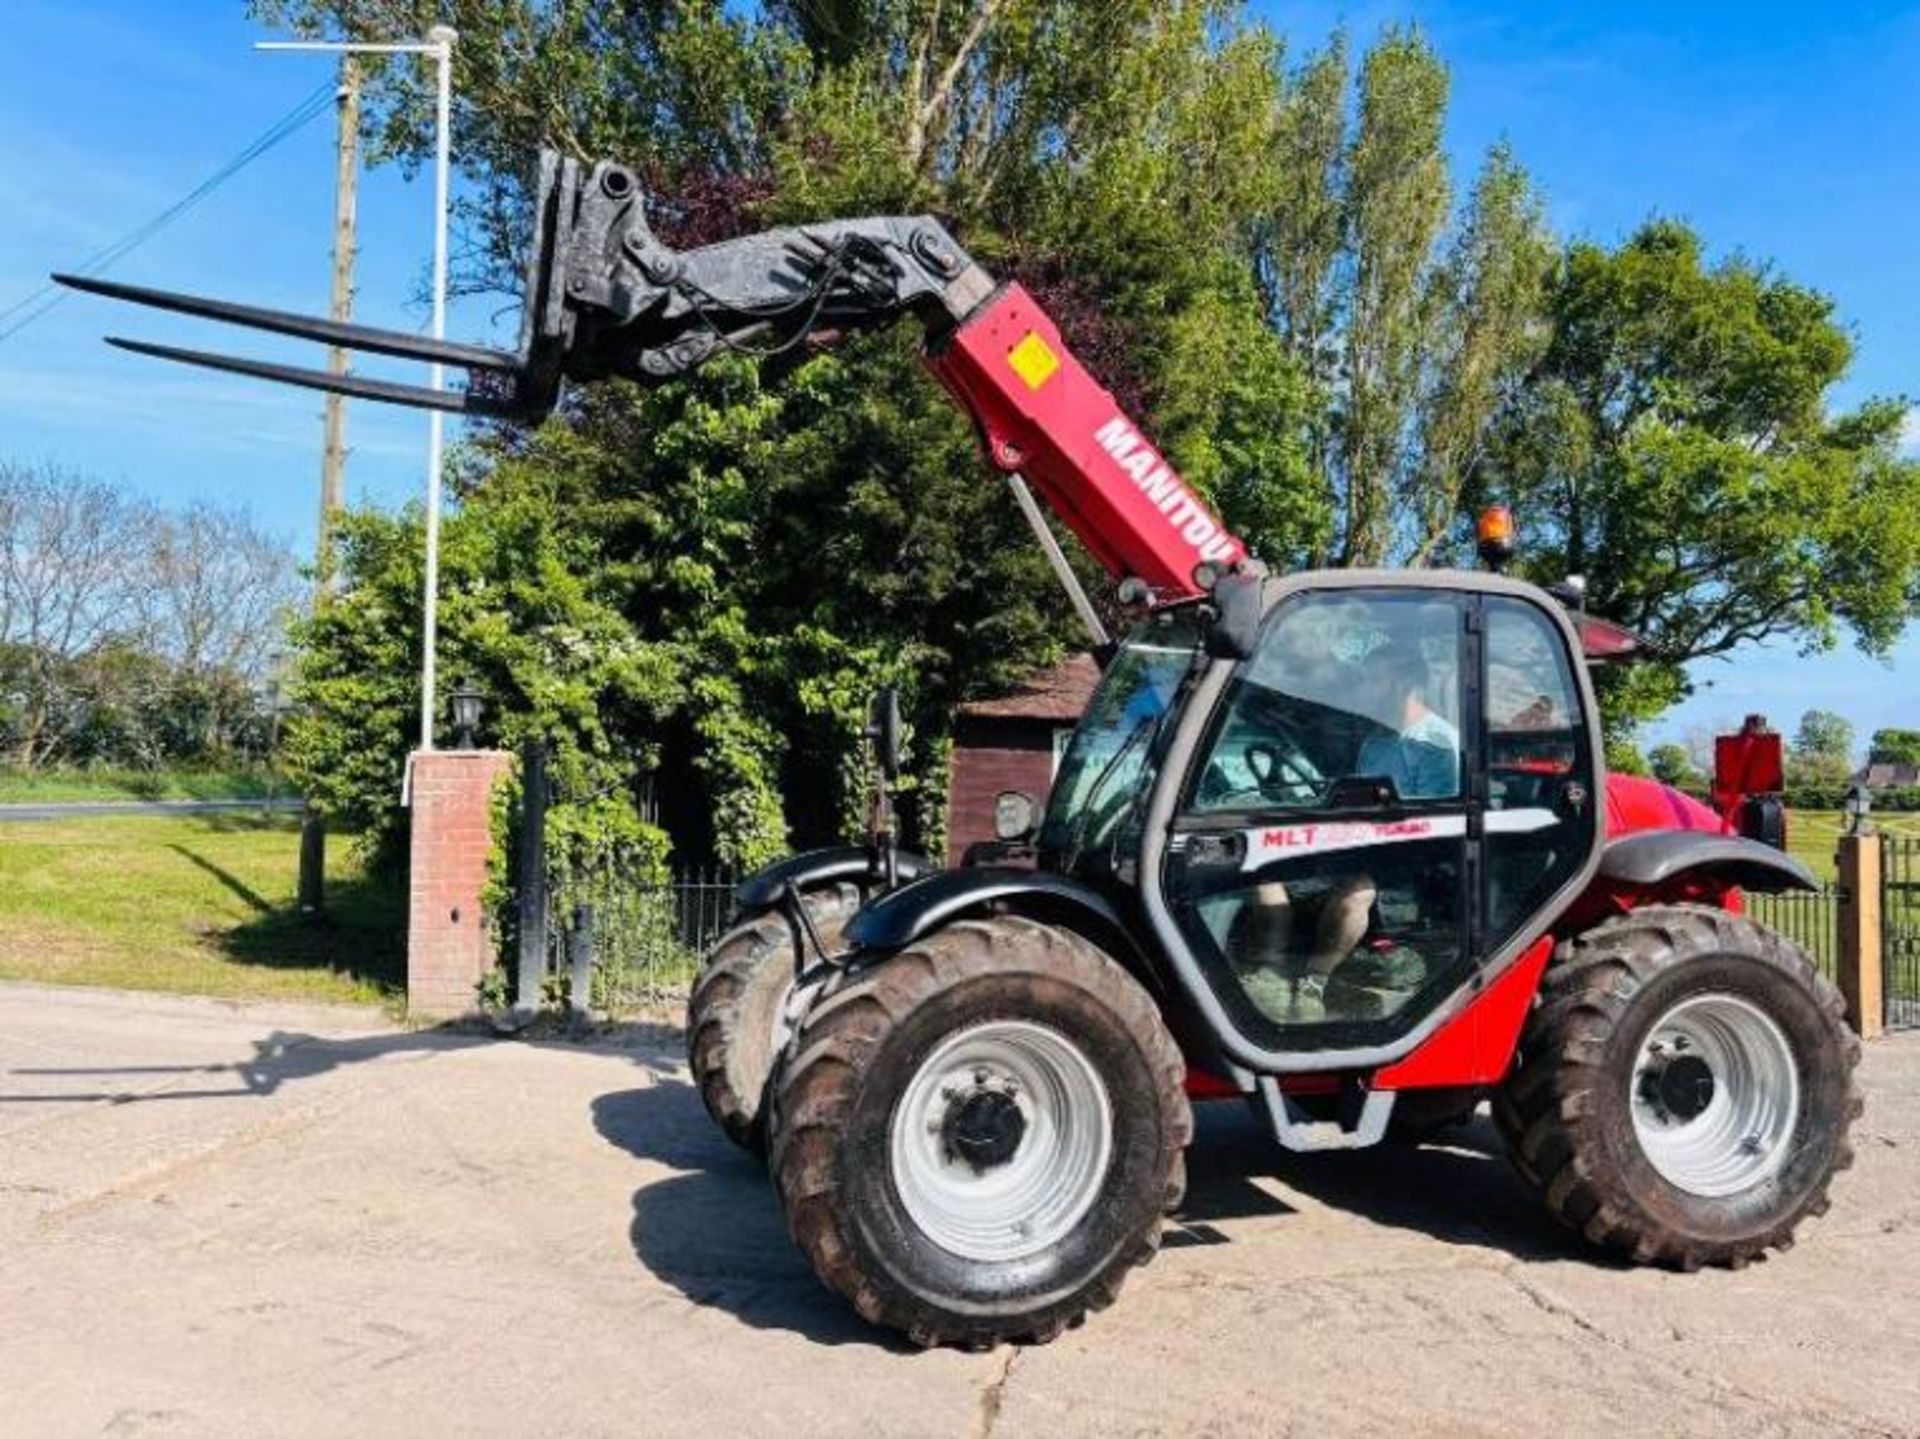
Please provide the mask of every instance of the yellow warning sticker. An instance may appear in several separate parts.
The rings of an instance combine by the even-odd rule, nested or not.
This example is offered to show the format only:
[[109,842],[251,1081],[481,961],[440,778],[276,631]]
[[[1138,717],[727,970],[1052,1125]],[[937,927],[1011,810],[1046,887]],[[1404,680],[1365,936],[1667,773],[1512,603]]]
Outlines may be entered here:
[[1037,390],[1059,369],[1061,361],[1037,332],[1030,331],[1009,351],[1009,364],[1031,389]]

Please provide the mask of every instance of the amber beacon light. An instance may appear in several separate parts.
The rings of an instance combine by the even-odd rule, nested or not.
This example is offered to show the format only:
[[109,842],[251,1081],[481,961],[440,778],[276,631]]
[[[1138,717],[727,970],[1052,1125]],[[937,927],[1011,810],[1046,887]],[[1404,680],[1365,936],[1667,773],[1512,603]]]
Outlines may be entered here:
[[1515,553],[1515,523],[1511,510],[1505,505],[1493,505],[1482,511],[1478,518],[1476,529],[1478,554],[1490,571],[1501,573]]

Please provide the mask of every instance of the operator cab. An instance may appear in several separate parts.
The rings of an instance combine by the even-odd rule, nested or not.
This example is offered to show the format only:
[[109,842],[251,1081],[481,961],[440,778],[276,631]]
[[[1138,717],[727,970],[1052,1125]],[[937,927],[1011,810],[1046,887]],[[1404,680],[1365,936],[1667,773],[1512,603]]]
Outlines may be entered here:
[[[1476,989],[1536,935],[1584,878],[1600,844],[1599,766],[1590,699],[1570,622],[1544,593],[1508,580],[1431,572],[1306,578],[1268,582],[1265,615],[1242,660],[1209,659],[1202,609],[1181,607],[1152,616],[1119,651],[1067,752],[1040,837],[1041,862],[1096,883],[1136,888],[1169,919],[1159,929],[1176,969],[1200,976],[1234,1030],[1261,1051],[1371,1050],[1393,1045]],[[1164,843],[1146,844],[1149,811],[1167,815]]]

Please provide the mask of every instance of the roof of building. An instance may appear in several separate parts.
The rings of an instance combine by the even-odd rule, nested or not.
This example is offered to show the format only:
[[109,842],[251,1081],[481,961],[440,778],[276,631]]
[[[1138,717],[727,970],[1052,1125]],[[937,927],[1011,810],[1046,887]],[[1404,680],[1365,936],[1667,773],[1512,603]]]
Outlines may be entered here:
[[1082,652],[1071,656],[1057,665],[1031,675],[1008,695],[963,704],[958,712],[971,717],[1034,719],[1072,723],[1077,721],[1086,708],[1100,677],[1100,669],[1091,654]]
[[1903,787],[1920,786],[1920,763],[1871,763],[1855,775],[1854,780],[1871,788]]

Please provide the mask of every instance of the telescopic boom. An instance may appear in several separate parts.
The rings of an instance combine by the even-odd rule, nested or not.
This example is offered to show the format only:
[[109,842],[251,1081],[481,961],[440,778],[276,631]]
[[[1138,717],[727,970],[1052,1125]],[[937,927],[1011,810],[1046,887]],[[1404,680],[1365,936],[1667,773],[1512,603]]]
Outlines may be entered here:
[[632,169],[606,160],[587,166],[548,152],[541,158],[537,224],[528,263],[521,345],[511,352],[76,276],[55,276],[63,284],[119,299],[373,353],[467,368],[468,389],[447,391],[116,338],[110,343],[163,358],[385,402],[515,420],[536,420],[554,409],[564,381],[619,376],[648,386],[672,382],[722,353],[796,358],[853,330],[877,328],[912,312],[926,325],[925,363],[975,423],[988,460],[1007,475],[1023,477],[1112,574],[1143,580],[1161,601],[1196,595],[1206,587],[1195,568],[1226,572],[1246,558],[1246,550],[1071,353],[1042,307],[1017,283],[998,284],[930,217],[870,217],[775,229],[679,252],[663,244],[649,226],[645,192]]

